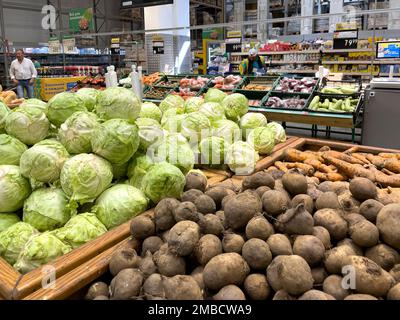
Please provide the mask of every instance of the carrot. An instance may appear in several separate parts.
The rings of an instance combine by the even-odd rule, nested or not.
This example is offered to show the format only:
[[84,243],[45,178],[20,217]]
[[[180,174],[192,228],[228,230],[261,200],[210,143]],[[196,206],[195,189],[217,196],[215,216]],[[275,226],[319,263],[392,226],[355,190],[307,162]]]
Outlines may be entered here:
[[285,163],[285,166],[289,169],[296,168],[300,170],[306,174],[312,176],[315,171],[315,170],[313,167],[313,166],[303,163],[299,162],[293,162],[289,163]]
[[280,170],[284,172],[287,172],[288,170],[288,169],[284,163],[280,161],[276,161],[278,162],[275,162],[275,166]]
[[391,158],[384,161],[384,168],[395,173],[400,173],[400,160],[398,160],[394,158]]
[[377,155],[383,158],[396,158],[400,160],[400,153],[380,153]]
[[359,146],[354,146],[350,148],[343,152],[344,153],[350,155],[351,155],[359,150]]
[[337,167],[339,171],[343,173],[350,178],[359,177],[364,177],[370,179],[371,181],[375,181],[375,177],[373,173],[369,170],[358,164],[351,164],[347,162],[340,159],[338,159],[329,155],[329,152],[323,154],[323,157],[329,164],[333,164],[336,168]]
[[352,156],[357,159],[361,161],[365,164],[371,164],[371,163],[364,155],[357,153],[353,153]]
[[361,161],[347,154],[342,153],[337,151],[329,151],[325,153],[330,156],[349,163],[354,164],[358,164],[362,165],[365,164]]
[[331,182],[340,181],[346,181],[347,179],[347,177],[339,173],[332,172],[326,173],[322,173],[324,172],[317,171],[316,173],[315,171],[314,177],[315,177],[322,181],[333,181]]
[[396,174],[392,172],[385,168],[384,168],[380,171],[388,175],[394,175]]
[[376,167],[379,169],[384,168],[385,164],[385,159],[379,156],[371,155],[373,154],[368,154],[366,158]]
[[307,152],[303,152],[292,148],[287,148],[284,153],[284,157],[286,161],[295,162],[304,162],[304,160],[309,159],[314,159],[318,160],[322,162],[322,158],[319,157],[319,156],[312,153]]
[[372,165],[368,167],[375,176],[376,178],[376,182],[382,186],[385,187],[400,187],[400,174],[388,175],[380,171]]

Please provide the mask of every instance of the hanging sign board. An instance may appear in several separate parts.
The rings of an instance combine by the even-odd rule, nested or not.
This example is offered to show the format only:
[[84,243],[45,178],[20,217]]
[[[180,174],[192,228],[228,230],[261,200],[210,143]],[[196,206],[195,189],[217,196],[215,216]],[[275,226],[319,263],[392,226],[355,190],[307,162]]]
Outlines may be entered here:
[[111,41],[111,54],[119,54],[120,52],[120,38],[112,38]]
[[61,52],[60,47],[60,41],[58,37],[51,37],[48,42],[49,48],[49,54],[59,54]]
[[227,38],[225,42],[226,44],[226,52],[229,53],[234,53],[241,52],[242,50],[242,35],[241,31],[228,31],[227,34]]
[[333,49],[357,49],[358,41],[358,30],[342,30],[340,31],[335,31],[333,35]]
[[80,8],[76,9],[71,9],[69,13],[69,27],[70,31],[75,32],[79,32],[91,30],[93,31],[94,29],[93,8],[86,8],[88,9],[83,8],[84,9]]
[[75,38],[71,36],[64,36],[62,41],[63,45],[64,53],[68,54],[69,53],[75,53],[75,48],[76,44],[75,42]]
[[156,6],[160,5],[173,4],[173,0],[129,0],[121,0],[121,8],[135,8],[151,6]]
[[156,54],[164,54],[164,39],[162,36],[154,35],[152,37],[152,43],[153,53]]

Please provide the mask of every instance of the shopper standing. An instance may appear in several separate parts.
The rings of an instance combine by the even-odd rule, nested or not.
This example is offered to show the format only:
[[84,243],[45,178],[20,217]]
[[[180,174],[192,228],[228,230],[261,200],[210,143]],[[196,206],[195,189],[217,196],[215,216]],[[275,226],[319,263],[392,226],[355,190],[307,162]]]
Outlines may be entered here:
[[17,87],[17,93],[19,98],[24,98],[24,89],[25,89],[29,98],[34,98],[34,82],[37,75],[37,71],[32,61],[24,57],[24,52],[22,49],[18,49],[16,53],[16,58],[11,64],[10,71],[10,75],[13,82]]
[[255,75],[258,73],[265,74],[265,61],[264,57],[258,55],[258,53],[256,49],[250,49],[248,58],[244,59],[239,66],[239,71],[241,75]]

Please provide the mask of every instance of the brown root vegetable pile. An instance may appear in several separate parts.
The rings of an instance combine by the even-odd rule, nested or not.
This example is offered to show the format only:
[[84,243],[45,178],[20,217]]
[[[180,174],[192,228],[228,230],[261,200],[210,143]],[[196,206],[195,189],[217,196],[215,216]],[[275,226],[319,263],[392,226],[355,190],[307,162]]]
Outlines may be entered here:
[[132,239],[130,247],[121,249],[112,255],[109,266],[112,279],[109,283],[97,282],[90,286],[86,299],[206,300],[375,300],[379,299],[400,300],[400,204],[388,196],[382,204],[377,186],[366,178],[356,177],[350,183],[338,181],[317,184],[315,180],[300,174],[296,168],[283,172],[260,172],[244,178],[241,190],[236,192],[226,188],[226,184],[205,188],[203,183],[192,181],[193,176],[187,176],[187,186],[196,186],[197,189],[186,188],[181,199],[162,199],[152,213],[133,218],[131,225]]

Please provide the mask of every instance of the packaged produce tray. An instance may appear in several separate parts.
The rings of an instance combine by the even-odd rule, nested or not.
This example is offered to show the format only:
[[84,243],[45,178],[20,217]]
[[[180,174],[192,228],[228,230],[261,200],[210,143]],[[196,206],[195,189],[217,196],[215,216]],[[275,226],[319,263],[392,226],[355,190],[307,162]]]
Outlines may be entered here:
[[[164,99],[167,95],[176,90],[172,88],[163,87],[159,87],[153,86],[155,87],[148,87],[145,89],[144,90],[143,96],[144,100],[153,100],[160,101]],[[157,95],[157,93],[158,92],[161,94]]]
[[186,76],[178,75],[164,75],[157,81],[152,85],[153,87],[166,88],[174,89],[180,86],[179,85],[180,80],[184,78]]
[[[232,93],[240,84],[243,80],[243,77],[236,75],[237,76],[231,75],[225,76],[227,77],[218,76],[210,80],[208,84],[207,89],[210,88],[215,88],[227,93]],[[223,84],[224,85],[229,85],[229,83],[226,83],[226,79],[229,79],[227,78],[231,79],[233,86],[231,89],[223,88],[225,87],[219,87]],[[217,83],[213,82],[215,81],[220,81]],[[222,81],[221,83],[222,79],[223,77],[223,83]]]
[[[307,107],[307,110],[311,113],[323,113],[335,115],[341,114],[357,116],[360,112],[362,108],[363,104],[363,95],[359,94],[350,96],[342,95],[324,94],[314,93],[312,97],[309,99],[309,103]],[[324,103],[325,99],[329,99],[329,101],[332,101],[333,99],[345,101],[346,99],[357,100],[355,109],[352,112],[348,111],[337,112],[327,109],[326,111],[322,110],[314,110],[310,109],[312,101],[317,96],[319,96],[320,101]]]
[[[311,94],[307,94],[300,95],[297,93],[286,93],[270,91],[262,100],[260,106],[260,107],[272,109],[276,110],[295,111],[301,111],[306,109],[309,103],[312,96]],[[274,97],[281,99],[281,100],[294,99],[296,98],[304,100],[304,105],[300,108],[291,108],[283,107],[275,106],[277,107],[271,106],[267,106],[268,101]]]
[[[282,76],[276,81],[274,86],[271,92],[275,94],[276,93],[296,93],[300,96],[305,96],[312,95],[319,85],[319,79],[314,77],[308,77],[306,76],[302,77],[295,75],[284,75],[286,76]],[[281,85],[282,87],[282,82],[286,80],[290,81],[293,80],[300,80],[302,79],[309,79],[316,83],[315,84],[311,86],[307,86],[312,89],[308,91],[310,92],[293,92],[280,89]],[[301,85],[300,83],[299,86]]]
[[[243,78],[242,82],[234,90],[234,92],[240,93],[245,95],[248,99],[257,100],[261,100],[275,85],[279,78],[280,77],[274,76],[265,76],[257,77],[249,76]],[[261,88],[252,90],[250,89],[245,89],[247,85],[252,85],[256,86],[258,85],[268,87],[270,88],[262,90]]]
[[[361,80],[329,80],[325,78],[320,82],[317,92],[320,94],[339,96],[347,97],[348,96],[358,96],[360,93],[362,87],[361,78],[359,79]],[[337,88],[339,87],[352,87],[354,88],[354,92],[348,91],[343,91],[343,93],[328,92],[324,92],[324,89],[331,88]]]

